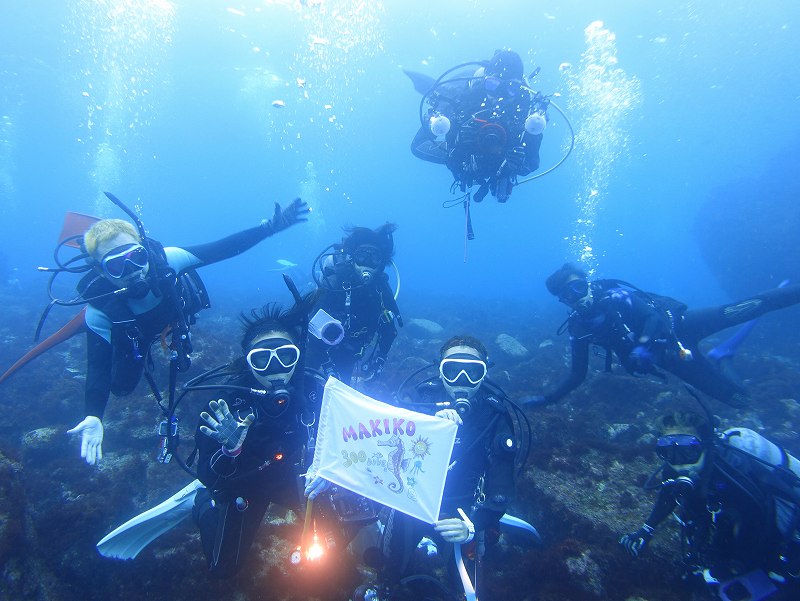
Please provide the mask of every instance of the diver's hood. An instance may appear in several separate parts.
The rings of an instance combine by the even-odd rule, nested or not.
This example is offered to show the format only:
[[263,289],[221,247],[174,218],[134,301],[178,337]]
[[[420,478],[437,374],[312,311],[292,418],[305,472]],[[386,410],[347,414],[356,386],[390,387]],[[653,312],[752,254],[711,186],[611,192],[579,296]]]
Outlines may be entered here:
[[521,80],[524,76],[524,66],[520,55],[515,52],[508,50],[498,50],[489,62],[485,70],[486,75],[494,75],[506,80],[515,79]]

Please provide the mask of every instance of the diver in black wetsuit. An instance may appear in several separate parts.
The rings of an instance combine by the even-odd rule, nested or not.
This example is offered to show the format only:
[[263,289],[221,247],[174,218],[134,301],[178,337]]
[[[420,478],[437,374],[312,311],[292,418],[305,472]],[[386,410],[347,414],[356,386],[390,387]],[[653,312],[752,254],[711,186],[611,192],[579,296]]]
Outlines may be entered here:
[[[384,531],[384,566],[379,575],[380,584],[362,588],[353,599],[368,598],[370,594],[377,594],[376,599],[382,600],[399,586],[400,579],[408,573],[410,558],[423,536],[431,537],[447,560],[452,558],[453,543],[467,545],[476,539],[476,553],[483,553],[485,531],[496,526],[515,494],[515,463],[521,447],[511,414],[510,401],[500,389],[486,381],[488,357],[485,347],[479,340],[469,336],[456,336],[447,341],[441,349],[438,378],[425,380],[409,391],[412,396],[398,400],[412,403],[415,409],[424,411],[427,406],[433,412],[444,404],[450,407],[434,412],[436,416],[452,421],[459,426],[443,496],[439,520],[432,526],[400,512],[392,511]],[[451,569],[451,585],[455,586],[459,576]],[[453,569],[456,563],[451,560],[447,565]]]
[[611,350],[629,373],[636,375],[659,373],[656,368],[663,368],[711,396],[732,406],[743,407],[749,404],[749,395],[744,389],[729,378],[699,350],[698,345],[705,338],[726,328],[744,323],[772,311],[800,303],[800,284],[794,284],[764,292],[742,301],[703,309],[689,310],[686,305],[670,298],[642,291],[619,280],[599,280],[588,283],[586,273],[576,265],[566,264],[547,279],[546,284],[549,291],[573,310],[567,321],[570,338],[572,365],[570,376],[548,394],[527,399],[533,403],[556,401],[581,384],[587,375],[590,344],[606,348],[609,364]]
[[662,436],[656,441],[656,453],[663,462],[658,495],[650,515],[640,530],[622,536],[619,543],[634,557],[638,557],[648,544],[658,526],[674,512],[681,527],[682,559],[690,582],[706,583],[713,594],[724,600],[743,599],[758,601],[772,595],[779,584],[785,584],[786,598],[796,599],[800,587],[800,462],[782,449],[754,431],[744,428],[728,428],[723,432],[715,433],[708,420],[693,412],[674,412],[663,417],[659,425]]
[[[393,235],[396,225],[388,223],[374,230],[362,227],[350,228],[340,245],[332,245],[320,254],[315,262],[315,275],[319,287],[313,309],[308,346],[308,365],[328,376],[333,375],[348,385],[360,380],[371,380],[381,372],[397,333],[395,323],[402,325],[398,307],[385,270],[391,261],[394,251]],[[325,330],[312,335],[317,320],[327,323]]]
[[[322,380],[303,376],[297,365],[302,365],[300,351],[308,307],[299,305],[288,311],[270,305],[243,318],[244,330],[242,345],[244,356],[232,365],[239,371],[226,383],[244,387],[244,391],[233,391],[212,402],[202,414],[196,437],[198,451],[198,477],[205,487],[198,490],[193,511],[194,518],[200,529],[203,547],[212,576],[219,578],[231,577],[242,567],[270,501],[298,511],[301,501],[297,479],[301,472],[306,444],[313,439],[312,429],[322,396]],[[247,392],[247,388],[266,391],[266,395]]]
[[187,271],[236,256],[268,237],[306,219],[309,210],[304,202],[297,198],[283,210],[276,202],[274,217],[256,226],[215,242],[183,248],[162,246],[150,238],[144,239],[132,224],[118,219],[100,220],[83,235],[83,246],[93,269],[79,284],[79,291],[89,302],[86,312],[88,362],[85,391],[86,418],[68,432],[82,436],[81,455],[92,466],[102,458],[103,429],[102,418],[110,393],[121,396],[133,391],[144,373],[152,343],[170,327],[175,331],[184,326],[180,348],[172,348],[180,365],[188,366],[189,338],[187,329],[194,312],[208,305],[188,306],[191,284],[197,285],[205,298],[205,292],[199,280],[181,278]]
[[[411,144],[411,152],[422,160],[446,165],[454,175],[455,183],[463,192],[475,185],[479,186],[473,198],[480,203],[489,191],[502,203],[509,198],[518,176],[527,175],[539,168],[539,150],[546,121],[547,99],[531,91],[525,82],[522,58],[512,50],[498,50],[490,60],[466,64],[480,66],[470,77],[440,78],[437,85],[422,91],[431,108],[426,122],[422,124]],[[423,76],[407,71],[419,90]]]

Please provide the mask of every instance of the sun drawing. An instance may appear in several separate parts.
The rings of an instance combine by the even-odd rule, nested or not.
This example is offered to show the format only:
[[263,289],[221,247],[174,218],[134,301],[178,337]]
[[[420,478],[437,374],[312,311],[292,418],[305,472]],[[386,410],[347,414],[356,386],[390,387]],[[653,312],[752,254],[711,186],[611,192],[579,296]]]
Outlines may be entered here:
[[430,450],[431,444],[427,438],[423,438],[420,436],[415,440],[413,442],[411,452],[416,457],[423,458],[427,455],[430,455]]

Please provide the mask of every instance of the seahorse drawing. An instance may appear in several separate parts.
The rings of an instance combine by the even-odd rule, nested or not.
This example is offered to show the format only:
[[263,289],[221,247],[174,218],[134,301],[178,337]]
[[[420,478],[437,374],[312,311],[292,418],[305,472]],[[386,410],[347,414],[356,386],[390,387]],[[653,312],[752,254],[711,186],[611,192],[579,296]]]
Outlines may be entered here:
[[398,435],[394,435],[386,441],[378,441],[377,446],[391,446],[395,449],[388,453],[388,465],[397,480],[397,483],[393,482],[389,483],[386,487],[391,491],[399,494],[403,491],[404,487],[401,475],[401,468],[403,463],[404,451],[405,451],[403,442]]

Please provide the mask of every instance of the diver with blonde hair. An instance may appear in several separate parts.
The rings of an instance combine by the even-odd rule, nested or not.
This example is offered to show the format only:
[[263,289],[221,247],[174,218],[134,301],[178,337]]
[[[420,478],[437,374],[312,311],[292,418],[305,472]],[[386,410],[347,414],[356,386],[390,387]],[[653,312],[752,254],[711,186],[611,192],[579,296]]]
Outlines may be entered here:
[[196,312],[209,306],[206,291],[194,269],[236,256],[270,236],[306,219],[309,209],[303,201],[296,199],[283,209],[276,203],[273,217],[252,228],[237,233],[215,242],[187,247],[165,247],[147,236],[137,216],[112,195],[108,197],[129,214],[137,225],[118,219],[97,220],[82,237],[82,251],[89,270],[78,285],[80,295],[88,305],[84,316],[87,333],[87,369],[85,391],[86,417],[67,433],[81,435],[81,456],[92,466],[101,460],[104,431],[102,419],[111,392],[121,397],[133,392],[144,373],[158,399],[157,389],[147,368],[152,342],[171,333],[170,379],[174,381],[174,372],[187,370],[190,364],[191,342],[189,327],[194,321]]

